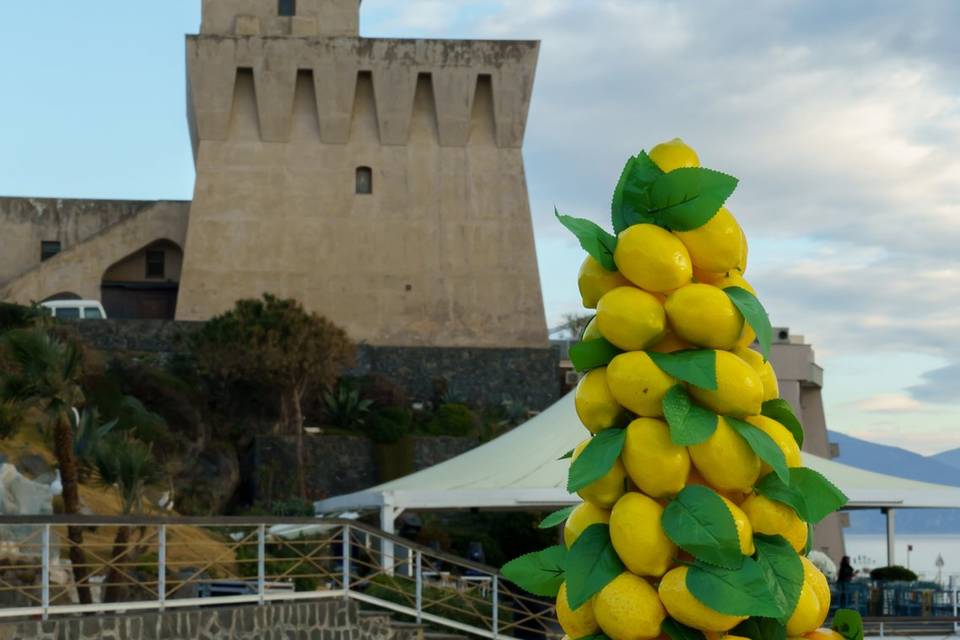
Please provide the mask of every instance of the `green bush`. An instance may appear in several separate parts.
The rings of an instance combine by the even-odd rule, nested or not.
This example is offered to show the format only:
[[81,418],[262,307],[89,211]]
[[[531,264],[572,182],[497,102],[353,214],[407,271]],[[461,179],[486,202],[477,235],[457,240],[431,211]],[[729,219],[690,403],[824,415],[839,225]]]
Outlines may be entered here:
[[898,565],[882,567],[872,570],[870,573],[871,578],[876,581],[897,581],[912,582],[916,581],[918,577],[914,572],[907,568]]
[[466,436],[475,434],[479,426],[479,419],[469,408],[462,404],[444,404],[439,407],[434,415],[426,425],[425,429],[430,435]]
[[39,306],[25,306],[9,303],[0,302],[0,333],[10,330],[29,327],[34,325],[37,321],[45,318],[49,315]]
[[364,431],[374,442],[382,444],[391,444],[398,441],[411,432],[413,416],[409,409],[397,407],[386,407],[377,411],[365,426]]

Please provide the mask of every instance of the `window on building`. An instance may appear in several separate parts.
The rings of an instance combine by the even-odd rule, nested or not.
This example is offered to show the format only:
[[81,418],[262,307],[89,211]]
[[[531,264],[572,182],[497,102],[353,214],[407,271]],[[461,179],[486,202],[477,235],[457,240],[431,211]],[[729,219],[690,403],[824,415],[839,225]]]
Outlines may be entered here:
[[358,167],[356,171],[356,194],[372,194],[372,170],[368,167]]
[[146,278],[165,278],[165,252],[162,250],[146,250]]
[[296,0],[279,0],[279,7],[278,12],[280,16],[294,16],[296,13]]
[[58,241],[41,241],[41,261],[44,261],[58,254],[61,250],[61,243]]

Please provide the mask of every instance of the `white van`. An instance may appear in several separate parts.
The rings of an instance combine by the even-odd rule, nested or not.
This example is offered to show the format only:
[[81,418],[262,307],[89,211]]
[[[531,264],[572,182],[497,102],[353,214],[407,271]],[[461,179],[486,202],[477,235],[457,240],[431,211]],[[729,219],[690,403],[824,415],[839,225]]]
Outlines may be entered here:
[[102,304],[96,300],[53,300],[42,302],[41,306],[50,310],[51,315],[60,319],[105,319],[107,316]]

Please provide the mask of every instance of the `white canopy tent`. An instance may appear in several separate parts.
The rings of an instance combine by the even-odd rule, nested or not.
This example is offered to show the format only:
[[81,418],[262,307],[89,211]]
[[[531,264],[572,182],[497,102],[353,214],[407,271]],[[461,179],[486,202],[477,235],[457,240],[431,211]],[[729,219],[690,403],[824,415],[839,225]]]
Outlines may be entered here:
[[[318,513],[331,513],[352,510],[380,510],[381,529],[393,533],[395,520],[404,510],[511,509],[547,509],[578,503],[580,498],[567,492],[565,486],[569,462],[559,458],[588,436],[575,413],[572,392],[529,421],[504,435],[450,460],[398,479],[357,492],[320,501],[314,504]],[[893,548],[894,526],[894,510],[905,508],[960,508],[960,488],[910,480],[863,470],[804,453],[804,464],[823,474],[841,489],[850,499],[846,509],[882,509],[887,516],[888,554]]]

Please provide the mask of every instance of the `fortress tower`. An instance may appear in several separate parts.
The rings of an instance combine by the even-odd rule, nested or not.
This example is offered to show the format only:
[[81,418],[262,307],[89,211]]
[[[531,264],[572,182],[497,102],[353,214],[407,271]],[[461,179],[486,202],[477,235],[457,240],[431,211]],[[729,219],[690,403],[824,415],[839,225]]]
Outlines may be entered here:
[[358,37],[358,0],[203,0],[201,34],[187,37],[188,111],[196,169],[196,187],[188,219],[176,318],[199,321],[230,308],[237,299],[269,292],[294,298],[345,327],[354,339],[382,345],[545,347],[547,338],[521,149],[538,53],[538,42],[370,39]]

